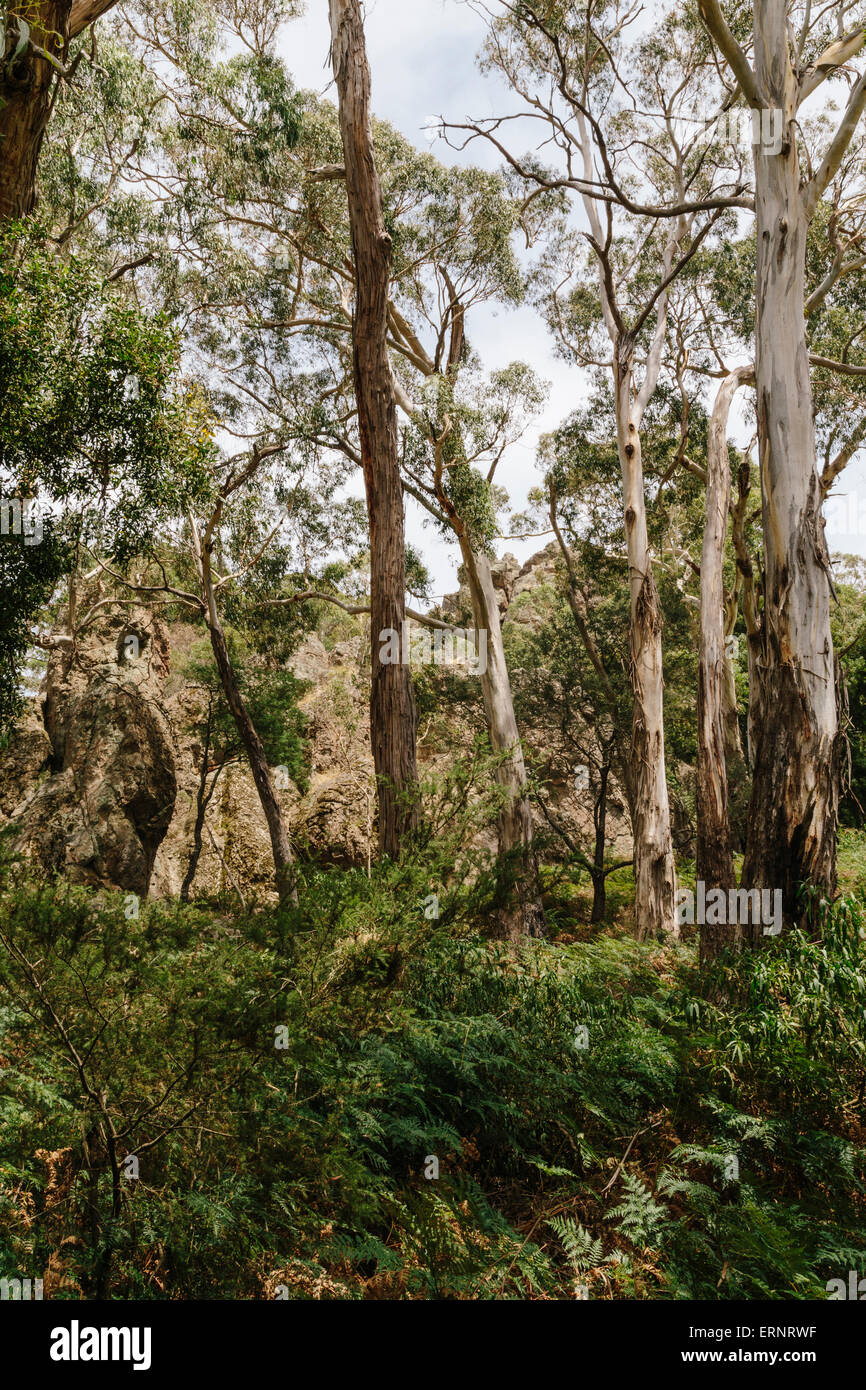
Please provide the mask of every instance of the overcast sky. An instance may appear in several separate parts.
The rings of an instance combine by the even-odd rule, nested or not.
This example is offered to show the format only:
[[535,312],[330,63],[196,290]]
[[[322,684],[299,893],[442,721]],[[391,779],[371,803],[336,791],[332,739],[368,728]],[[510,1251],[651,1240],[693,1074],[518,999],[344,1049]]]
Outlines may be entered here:
[[[372,76],[373,107],[377,116],[392,123],[422,149],[430,148],[423,128],[431,116],[455,120],[501,113],[511,105],[504,84],[479,72],[476,60],[486,30],[481,16],[462,0],[367,0],[366,33]],[[583,373],[555,359],[548,331],[534,310],[494,311],[482,306],[473,312],[468,335],[488,371],[518,359],[526,361],[552,386],[546,410],[522,443],[511,450],[497,477],[510,492],[512,508],[522,509],[527,490],[541,479],[535,464],[535,445],[540,433],[555,426],[586,397]],[[333,95],[328,59],[329,37],[327,0],[307,0],[307,13],[286,29],[285,58],[298,86]],[[866,464],[860,459],[844,475],[844,494],[829,511],[828,536],[831,549],[866,554]],[[434,578],[434,590],[439,596],[456,588],[457,549],[437,540],[432,530],[421,527],[421,510],[409,499],[407,526],[409,537],[420,547]],[[467,159],[496,168],[497,153],[480,140],[462,157],[439,140],[432,148],[441,160]],[[524,560],[548,541],[500,542],[499,551],[510,550]],[[667,7],[662,0],[656,7],[659,14]]]

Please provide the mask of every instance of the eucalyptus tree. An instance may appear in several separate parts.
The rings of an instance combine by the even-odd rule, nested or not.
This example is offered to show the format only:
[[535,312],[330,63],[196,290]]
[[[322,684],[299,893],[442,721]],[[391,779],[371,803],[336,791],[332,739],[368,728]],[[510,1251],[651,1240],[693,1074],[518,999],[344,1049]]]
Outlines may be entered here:
[[95,20],[115,6],[117,0],[34,0],[20,0],[0,8],[0,219],[19,219],[32,212],[36,194],[37,166],[45,133],[61,85],[73,81],[80,61],[94,61],[94,45],[88,53],[81,36],[89,37]]
[[[275,430],[293,431],[321,449],[335,448],[363,471],[364,451],[352,340],[359,326],[343,135],[332,105],[303,97],[298,139],[280,168],[270,168],[267,182],[253,175],[252,160],[239,169],[231,146],[224,148],[213,124],[184,113],[184,143],[170,147],[171,172],[159,175],[166,189],[175,181],[184,194],[166,200],[167,216],[179,219],[169,235],[180,246],[182,296],[200,301],[188,316],[189,334],[204,371],[219,384],[219,403],[230,429],[253,407]],[[500,179],[473,169],[448,169],[378,121],[372,130],[387,224],[393,242],[388,279],[386,340],[396,399],[416,442],[419,429],[431,450],[447,418],[450,450],[462,448],[458,435],[475,418],[467,402],[445,413],[441,408],[467,366],[466,324],[474,305],[484,301],[517,302],[524,289],[511,241],[516,225],[515,208]],[[499,840],[504,852],[529,850],[533,827],[525,795],[526,777],[512,706],[487,550],[496,528],[484,536],[455,510],[451,524],[433,491],[422,501],[461,542],[476,606],[476,621],[488,638],[489,662],[483,680],[492,743],[501,755],[498,773],[504,797]],[[487,447],[486,480],[466,467],[482,504],[507,439],[516,437],[505,403],[538,394],[529,373],[503,377],[468,448],[476,461]],[[534,930],[541,920],[536,888],[518,914]],[[418,498],[418,486],[404,473],[404,483]],[[374,617],[374,636],[384,628]]]
[[[842,746],[830,615],[832,580],[821,515],[822,491],[817,467],[807,320],[807,250],[809,227],[840,174],[866,104],[866,72],[852,80],[846,108],[834,131],[810,141],[802,135],[805,101],[859,53],[865,40],[863,6],[843,2],[819,7],[783,0],[756,0],[751,23],[742,15],[730,25],[718,0],[699,0],[700,14],[717,47],[731,98],[738,92],[755,114],[779,112],[780,138],[755,145],[755,369],[758,406],[758,447],[762,490],[764,570],[761,652],[754,776],[744,885],[783,887],[786,914],[796,913],[799,887],[806,882],[832,894],[836,881],[836,843]],[[848,258],[844,252],[829,270],[828,287],[837,281]]]
[[[182,376],[179,338],[164,318],[131,308],[90,261],[58,256],[43,232],[31,225],[5,227],[0,234],[0,489],[4,502],[0,595],[0,640],[4,655],[1,719],[13,717],[20,703],[21,664],[29,648],[63,646],[73,659],[78,640],[95,610],[81,603],[79,573],[98,567],[99,556],[122,564],[150,551],[163,518],[208,493],[211,452],[210,413],[201,392]],[[44,631],[39,618],[44,601],[56,597],[60,626],[53,633]],[[7,526],[10,506],[19,523]]]
[[[648,35],[629,37],[636,10],[626,3],[504,1],[492,8],[484,62],[504,75],[518,100],[517,110],[505,117],[453,127],[493,143],[526,191],[526,205],[555,189],[578,202],[547,259],[545,299],[550,325],[568,359],[610,372],[616,405],[616,426],[631,600],[631,675],[634,699],[632,758],[634,788],[638,934],[675,933],[675,870],[665,769],[662,626],[647,525],[640,427],[662,371],[670,288],[730,210],[745,206],[742,170],[717,161],[702,142],[703,122],[693,119],[707,69],[706,45],[694,44],[694,27],[676,11]],[[549,167],[534,153],[519,157],[503,134],[507,120],[518,117],[539,122],[558,163]],[[586,221],[582,233],[574,227],[578,212]]]
[[447,370],[437,374],[433,360],[428,359],[428,375],[417,402],[411,403],[411,424],[407,430],[404,453],[406,488],[459,545],[476,630],[484,639],[484,659],[480,669],[485,715],[501,797],[498,819],[498,850],[508,883],[498,910],[500,933],[513,940],[544,934],[544,917],[534,845],[533,815],[524,752],[516,716],[497,596],[491,570],[492,545],[499,529],[498,514],[507,499],[495,483],[498,467],[509,445],[517,442],[544,399],[544,389],[529,368],[519,362],[485,377],[454,342],[463,332],[463,318],[454,321]]
[[370,75],[360,0],[329,0],[332,59],[337,86],[355,280],[352,331],[355,395],[370,531],[370,575],[372,623],[370,724],[372,748],[378,783],[380,852],[398,858],[405,835],[417,825],[419,796],[416,753],[417,720],[409,667],[383,657],[387,635],[404,631],[406,578],[404,511],[398,451],[397,401],[388,348],[392,239],[386,229],[384,205],[373,144]]
[[[115,295],[167,310],[190,377],[195,376],[209,426],[221,433],[219,448],[211,435],[207,485],[183,507],[169,507],[154,541],[156,566],[129,574],[101,560],[110,580],[152,601],[169,599],[192,608],[206,625],[225,697],[250,764],[271,839],[278,892],[283,902],[296,899],[292,849],[266,754],[234,668],[221,605],[229,588],[239,590],[256,566],[271,562],[284,516],[262,531],[273,504],[297,521],[333,492],[298,479],[310,463],[309,453],[291,454],[300,433],[296,414],[276,417],[256,395],[254,375],[244,369],[245,344],[220,317],[226,305],[266,281],[258,260],[261,248],[249,230],[273,161],[290,154],[298,133],[297,104],[286,74],[272,51],[279,20],[290,6],[266,17],[262,6],[245,7],[190,6],[182,15],[174,6],[142,6],[117,27],[106,60],[66,95],[45,174],[55,235],[66,256],[81,244],[103,262],[105,279],[116,283]],[[238,550],[227,535],[250,505],[259,514],[258,533]],[[192,576],[185,584],[167,571],[184,527]],[[217,187],[236,213],[230,226],[213,218]],[[296,372],[293,399],[310,400],[309,373]],[[275,476],[275,461],[291,456],[288,479]],[[190,143],[204,127],[211,138],[194,149]],[[246,392],[237,390],[232,370],[246,376]],[[145,97],[144,108],[123,99],[130,93]],[[280,368],[290,378],[296,363],[283,360]],[[68,131],[79,125],[71,148]]]

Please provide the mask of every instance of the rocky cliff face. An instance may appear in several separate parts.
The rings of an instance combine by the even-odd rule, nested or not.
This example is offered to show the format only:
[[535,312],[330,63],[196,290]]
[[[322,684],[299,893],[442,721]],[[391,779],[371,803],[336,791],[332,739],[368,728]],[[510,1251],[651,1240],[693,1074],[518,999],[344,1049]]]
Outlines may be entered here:
[[79,882],[124,888],[141,896],[148,892],[157,853],[173,816],[177,794],[176,745],[162,697],[170,660],[166,635],[152,616],[141,610],[127,616],[121,628],[106,618],[73,649],[65,643],[52,651],[41,697],[28,713],[2,767],[0,805],[7,821],[12,849],[41,864],[48,872],[63,872]]
[[[170,629],[149,609],[118,604],[107,608],[73,647],[65,640],[51,652],[40,695],[28,708],[0,761],[0,829],[12,848],[50,873],[61,872],[73,881],[160,897],[178,897],[191,860],[203,748],[196,730],[202,711],[202,693],[183,677],[184,658],[201,631],[180,623]],[[375,784],[368,725],[368,654],[360,633],[328,650],[316,634],[309,636],[291,660],[292,672],[309,687],[300,702],[308,721],[310,778],[304,794],[287,779],[276,779],[294,844],[323,862],[368,866],[374,846]],[[192,886],[193,895],[271,893],[273,872],[268,834],[253,782],[243,761],[223,767],[205,815],[202,852]],[[508,554],[493,569],[504,622],[541,623],[544,613],[537,592],[554,577],[555,547],[549,547],[523,566]],[[428,773],[453,761],[453,747],[438,749],[422,737],[418,757]],[[440,611],[450,622],[465,623],[469,616],[469,594],[464,588],[444,600]],[[611,829],[618,853],[628,830],[613,815]]]
[[[50,872],[64,873],[71,881],[163,897],[178,896],[190,861],[202,751],[196,729],[203,697],[177,670],[198,632],[181,624],[169,630],[152,612],[113,606],[72,648],[67,642],[52,651],[40,695],[27,709],[0,761],[0,825],[10,848]],[[311,739],[311,780],[305,796],[287,779],[276,779],[294,839],[322,858],[346,864],[365,864],[371,852],[374,785],[365,700],[366,678],[360,637],[329,652],[312,636],[295,656],[294,673],[311,686],[303,701]],[[205,817],[203,849],[192,891],[206,895],[230,890],[271,892],[273,871],[267,830],[250,773],[240,761],[223,768]]]

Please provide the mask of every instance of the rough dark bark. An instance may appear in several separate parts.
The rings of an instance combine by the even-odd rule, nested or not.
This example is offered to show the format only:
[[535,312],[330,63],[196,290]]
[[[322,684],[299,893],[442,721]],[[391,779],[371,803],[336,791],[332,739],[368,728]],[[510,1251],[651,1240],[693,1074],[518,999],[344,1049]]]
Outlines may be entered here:
[[185,876],[180,891],[180,900],[188,903],[203,848],[203,832],[207,808],[215,792],[222,766],[218,765],[214,771],[210,787],[208,787],[210,752],[213,721],[213,704],[209,703],[205,735],[196,801],[196,814],[193,836],[193,847]]
[[[18,41],[19,31],[7,6],[5,16],[7,25],[5,63],[0,82],[0,220],[23,218],[34,209],[37,165],[50,114],[56,69],[28,45],[15,62],[11,63]],[[65,62],[68,47],[71,0],[44,0],[30,17],[32,39],[61,63]]]
[[593,886],[593,902],[590,923],[599,924],[604,921],[606,913],[606,882],[605,861],[607,805],[610,770],[610,761],[606,761],[601,765],[599,787],[594,807],[595,841],[592,878]]
[[[23,218],[32,212],[35,204],[38,161],[51,112],[58,69],[35,51],[34,44],[65,68],[70,41],[115,4],[117,0],[41,0],[39,4],[3,9],[6,22],[5,60],[0,71],[0,221]],[[20,10],[30,27],[30,40],[14,63],[10,62],[16,51],[22,32],[13,18]]]
[[380,853],[397,859],[405,836],[417,824],[416,714],[409,667],[401,663],[382,663],[380,633],[402,633],[405,614],[405,550],[403,499],[398,447],[396,395],[387,346],[388,305],[392,244],[385,226],[382,194],[374,157],[370,108],[370,76],[359,0],[330,0],[332,59],[337,84],[356,281],[353,333],[355,382],[370,533],[371,565],[372,690],[370,711],[372,750],[378,785]]

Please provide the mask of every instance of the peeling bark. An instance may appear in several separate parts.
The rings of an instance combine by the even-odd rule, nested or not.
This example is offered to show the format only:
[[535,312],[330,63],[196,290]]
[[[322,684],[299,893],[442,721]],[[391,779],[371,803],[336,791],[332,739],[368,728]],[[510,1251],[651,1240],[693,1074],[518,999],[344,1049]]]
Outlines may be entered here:
[[[59,78],[58,68],[34,50],[34,43],[63,68],[66,64],[69,42],[114,5],[117,0],[40,0],[36,5],[5,7],[6,37],[5,61],[0,68],[0,221],[19,219],[29,215],[35,206],[38,161],[52,109],[56,82]],[[22,10],[29,25],[31,42],[12,63],[20,33],[14,21],[15,15]]]
[[800,183],[796,117],[797,81],[791,65],[785,0],[755,0],[756,79],[769,105],[784,111],[785,132],[780,155],[756,146],[757,279],[756,367],[764,542],[764,606],[755,728],[754,775],[743,886],[783,890],[786,918],[797,915],[798,889],[808,883],[831,895],[835,892],[840,753],[835,661],[830,626],[831,576],[821,513],[822,495],[816,463],[809,357],[805,325],[805,258],[810,205]]

